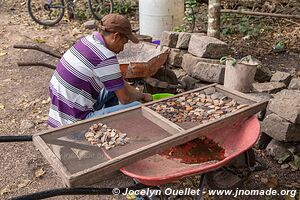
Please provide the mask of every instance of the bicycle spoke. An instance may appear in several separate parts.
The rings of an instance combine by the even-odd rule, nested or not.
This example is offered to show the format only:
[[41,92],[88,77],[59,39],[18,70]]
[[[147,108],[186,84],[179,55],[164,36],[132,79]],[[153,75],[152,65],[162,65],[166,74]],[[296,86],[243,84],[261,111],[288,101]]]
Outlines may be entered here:
[[45,25],[52,25],[56,23],[63,17],[64,9],[63,1],[61,0],[47,0],[49,1],[41,0],[30,0],[28,3],[28,7],[30,15],[33,19],[35,21],[40,24]]

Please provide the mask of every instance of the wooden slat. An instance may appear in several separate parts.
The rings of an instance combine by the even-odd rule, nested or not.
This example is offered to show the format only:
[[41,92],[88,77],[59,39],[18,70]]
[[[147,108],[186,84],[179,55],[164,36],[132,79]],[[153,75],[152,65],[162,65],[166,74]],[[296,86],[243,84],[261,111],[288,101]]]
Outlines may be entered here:
[[[224,128],[249,117],[266,108],[267,102],[257,103],[250,98],[242,93],[226,89],[216,84],[213,84],[208,86],[190,91],[170,97],[171,98],[176,98],[183,95],[203,90],[210,87],[216,87],[217,90],[229,95],[233,98],[247,101],[253,103],[248,106],[235,112],[205,124],[201,124],[187,130],[184,130],[180,127],[166,119],[150,109],[145,107],[161,101],[165,101],[166,99],[148,103],[141,107],[141,106],[136,107],[110,114],[111,115],[104,116],[89,120],[85,120],[68,126],[53,130],[40,134],[34,136],[34,142],[46,158],[61,175],[65,183],[69,186],[79,186],[92,184],[98,181],[101,176],[102,175],[110,173],[132,163],[145,158],[161,152],[164,150],[177,145],[185,143],[198,137],[205,132],[214,130]],[[73,131],[78,131],[88,127],[97,121],[102,118],[109,118],[118,114],[129,112],[134,112],[135,109],[142,109],[142,112],[145,117],[169,132],[173,134],[161,140],[127,153],[123,154],[108,161],[94,166],[79,172],[70,175],[70,174],[60,161],[44,142],[40,136],[46,137],[49,134],[56,137],[62,137]]]
[[166,98],[154,101],[144,104],[143,104],[144,106],[148,106],[152,105],[156,103],[162,102],[167,100],[170,99],[176,98],[184,95],[187,94],[194,92],[197,92],[208,88],[213,87],[219,84],[215,83],[215,84],[211,84],[203,87],[198,88],[185,92],[179,94]]
[[61,126],[63,127],[54,128],[44,132],[35,134],[37,137],[37,135],[45,137],[48,139],[50,139],[50,137],[54,137],[57,138],[62,137],[66,135],[71,134],[80,130],[88,129],[91,125],[97,122],[101,119],[105,118],[106,119],[117,115],[123,113],[130,112],[134,110],[138,110],[143,105],[138,105],[140,106],[137,106],[126,109],[108,114],[106,115],[80,121],[77,122],[72,124]]
[[226,88],[225,87],[221,85],[217,85],[216,88],[217,91],[222,93],[227,96],[236,100],[246,103],[253,103],[258,102],[258,100],[251,96],[241,92],[234,90]]
[[110,173],[125,166],[137,161],[158,153],[162,152],[162,151],[171,147],[185,143],[198,137],[203,133],[207,131],[219,129],[232,125],[232,123],[246,118],[253,115],[258,112],[266,108],[266,102],[262,103],[256,103],[235,113],[230,114],[226,117],[204,124],[195,127],[188,130],[184,131],[179,135],[173,135],[162,140],[151,144],[136,150],[119,156],[111,160],[106,162],[90,168],[82,172],[80,172],[71,175],[70,180],[70,186],[77,186],[85,184],[92,184],[97,181],[97,177],[101,174]]
[[184,129],[160,115],[156,112],[151,109],[144,106],[142,108],[142,112],[145,117],[149,120],[158,125],[162,128],[167,131],[171,134],[173,135],[178,134],[182,131],[184,131]]
[[69,185],[69,182],[71,174],[61,162],[60,160],[52,151],[39,135],[34,135],[33,138],[34,145],[35,145],[46,159],[52,166],[55,170],[59,174],[63,181],[66,185]]

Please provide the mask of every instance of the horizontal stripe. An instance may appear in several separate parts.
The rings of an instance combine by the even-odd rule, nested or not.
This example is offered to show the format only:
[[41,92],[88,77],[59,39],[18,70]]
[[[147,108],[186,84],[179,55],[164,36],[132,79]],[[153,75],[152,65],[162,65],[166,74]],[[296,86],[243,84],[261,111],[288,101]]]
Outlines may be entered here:
[[95,66],[99,64],[102,60],[103,59],[100,59],[98,55],[97,55],[88,47],[84,44],[81,40],[85,40],[83,39],[79,40],[81,41],[76,42],[74,46],[75,49],[87,60],[92,64]]
[[70,120],[84,119],[91,111],[82,111],[75,108],[73,108],[68,105],[62,101],[61,101],[54,95],[52,95],[51,98],[52,106],[56,106],[57,107],[57,111],[61,112],[73,118],[70,118]]
[[51,85],[49,89],[50,93],[50,97],[51,95],[55,95],[59,100],[64,102],[65,103],[70,107],[73,107],[81,111],[93,110],[93,107],[90,107],[90,108],[87,106],[81,106],[81,105],[77,103],[67,99],[62,95],[55,90],[52,85]]
[[96,50],[100,52],[104,55],[105,59],[115,56],[117,55],[115,53],[111,51],[107,48],[92,35],[89,36],[87,36],[86,39],[89,43],[88,46],[91,48]]
[[97,99],[99,92],[95,90],[93,86],[90,83],[90,82],[83,80],[76,76],[65,68],[63,66],[61,63],[59,63],[56,70],[62,79],[74,87],[75,87],[80,90],[82,90],[88,93],[92,96],[93,99]]
[[102,84],[98,84],[95,79],[93,75],[93,73],[92,71],[88,72],[92,74],[89,76],[86,75],[82,73],[72,66],[71,66],[63,57],[60,61],[63,66],[72,73],[76,76],[85,81],[91,82],[90,83],[97,92],[100,92],[103,87],[102,88]]
[[119,63],[116,57],[111,57],[113,58],[110,58],[106,60],[105,60],[100,63],[95,67],[96,69],[99,68],[108,66],[113,65],[119,65]]
[[[96,47],[93,43],[95,43],[94,41],[90,42],[87,38],[87,37],[84,38],[80,41],[89,48],[91,48],[89,49],[95,53],[93,54],[95,54],[102,60],[104,60],[108,58],[100,51],[102,50],[98,50],[100,49]],[[99,45],[102,46],[102,44]]]
[[54,128],[61,126],[62,124],[58,121],[49,116],[48,119],[48,125]]
[[120,73],[121,75],[120,66],[117,64],[113,64],[115,65],[111,65],[95,69],[94,71],[98,77],[101,77],[113,74]]
[[58,80],[57,80],[55,76],[53,76],[50,82],[50,88],[53,88],[59,93],[67,99],[68,99],[76,103],[77,103],[82,106],[92,107],[96,100],[91,100],[80,94],[72,91],[65,87],[63,86],[65,85],[60,84]]
[[54,120],[59,122],[62,125],[70,124],[76,122],[65,118],[64,114],[59,112],[54,109],[53,110],[53,106],[51,106],[49,114],[49,117],[53,118]]
[[123,79],[121,78],[117,79],[104,82],[104,84],[105,88],[109,91],[114,91],[123,87],[124,87],[125,84]]
[[67,82],[55,71],[54,76],[63,87],[64,85],[64,88],[70,91],[71,91],[76,94],[79,94],[85,97],[85,98],[91,100],[89,101],[93,101],[96,100],[92,98],[91,94],[83,90],[81,90],[75,87]]

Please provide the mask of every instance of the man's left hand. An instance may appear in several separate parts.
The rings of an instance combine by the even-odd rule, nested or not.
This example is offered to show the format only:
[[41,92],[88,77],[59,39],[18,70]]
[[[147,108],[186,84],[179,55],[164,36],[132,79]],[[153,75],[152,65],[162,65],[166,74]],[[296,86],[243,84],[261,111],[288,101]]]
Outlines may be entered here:
[[149,102],[153,100],[152,97],[152,95],[148,93],[143,93],[144,97],[142,100],[146,102]]

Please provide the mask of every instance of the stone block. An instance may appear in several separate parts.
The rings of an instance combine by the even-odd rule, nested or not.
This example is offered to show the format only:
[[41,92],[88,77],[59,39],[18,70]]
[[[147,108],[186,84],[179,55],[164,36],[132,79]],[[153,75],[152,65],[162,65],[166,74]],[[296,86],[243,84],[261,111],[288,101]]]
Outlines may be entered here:
[[288,87],[288,89],[296,90],[300,90],[300,78],[293,78],[290,83]]
[[[270,94],[266,93],[248,93],[249,96],[253,97],[259,102],[269,101],[269,100],[273,98],[274,97]],[[263,120],[266,114],[266,110],[267,112],[266,108],[265,110],[261,111],[258,113],[256,115],[259,120]]]
[[270,81],[273,82],[280,82],[285,83],[286,86],[288,86],[292,78],[291,74],[285,72],[277,71],[276,72],[272,77]]
[[196,84],[200,82],[200,81],[196,79],[191,77],[191,76],[188,75],[184,77],[180,80],[185,84],[185,90],[189,90],[194,89]]
[[226,56],[229,54],[229,50],[228,45],[224,42],[215,38],[206,36],[202,36],[198,34],[192,34],[189,45],[188,50],[188,52],[196,56],[206,58],[219,59],[224,56]]
[[267,82],[271,80],[272,74],[271,70],[268,67],[260,65],[257,68],[257,69],[254,80],[261,83],[263,82]]
[[225,69],[225,65],[221,65],[218,60],[217,60],[198,58],[189,54],[185,54],[183,57],[182,68],[186,71],[188,75],[199,80],[211,83],[218,83],[223,84],[224,80]]
[[86,30],[87,29],[96,29],[96,20],[91,20],[84,22],[84,24],[83,24]]
[[179,33],[178,32],[164,31],[162,34],[161,42],[161,46],[165,46],[173,48],[175,48],[177,44],[178,38]]
[[181,68],[173,68],[172,71],[174,72],[178,79],[179,80],[186,76],[188,74]]
[[180,50],[178,49],[172,48],[169,53],[167,63],[170,65],[177,67],[181,67],[182,63],[183,55],[188,52],[184,50]]
[[265,133],[272,137],[274,139],[279,141],[292,142],[300,142],[300,125],[296,125],[289,122],[284,119],[273,113],[269,115],[263,120],[263,121],[261,125],[261,131]]
[[274,95],[274,98],[270,100],[268,105],[268,109],[271,112],[275,113],[286,120],[287,120],[292,123],[296,124],[300,124],[300,91],[296,90],[282,90],[282,91]]
[[267,155],[272,157],[277,161],[283,158],[286,154],[290,154],[289,150],[287,149],[294,149],[296,153],[297,152],[300,150],[300,144],[296,145],[292,143],[280,142],[281,141],[272,140],[268,145],[266,149],[266,151]]
[[180,34],[179,32],[178,39],[177,43],[176,48],[181,49],[187,50],[188,48],[191,36],[191,33],[181,32]]
[[264,83],[254,83],[252,84],[253,88],[253,91],[256,92],[260,92],[267,93],[271,94],[276,93],[284,89],[285,87],[286,89],[286,85],[284,83],[278,82],[268,82]]

